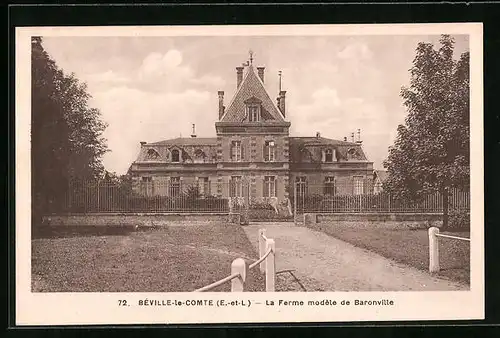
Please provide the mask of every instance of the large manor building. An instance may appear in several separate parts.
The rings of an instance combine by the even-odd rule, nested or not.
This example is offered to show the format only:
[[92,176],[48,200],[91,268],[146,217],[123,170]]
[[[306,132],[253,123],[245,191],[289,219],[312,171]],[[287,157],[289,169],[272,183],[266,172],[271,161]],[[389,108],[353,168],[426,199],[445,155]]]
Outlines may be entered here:
[[318,133],[310,137],[295,137],[288,135],[291,122],[287,120],[286,91],[279,89],[276,100],[272,99],[265,85],[265,67],[255,67],[251,55],[249,60],[244,66],[236,67],[236,86],[234,95],[226,107],[223,90],[218,92],[218,112],[214,106],[214,114],[218,114],[218,120],[215,124],[216,137],[204,138],[195,136],[194,127],[192,137],[174,138],[151,143],[142,142],[137,159],[131,164],[129,171],[140,193],[150,195],[177,195],[182,187],[196,185],[202,194],[229,197],[241,197],[247,193],[255,201],[273,198],[284,201],[294,192],[295,182],[300,182],[300,193],[335,194],[363,194],[374,188],[368,183],[374,179],[373,163],[368,160],[359,141],[336,140],[323,137]]

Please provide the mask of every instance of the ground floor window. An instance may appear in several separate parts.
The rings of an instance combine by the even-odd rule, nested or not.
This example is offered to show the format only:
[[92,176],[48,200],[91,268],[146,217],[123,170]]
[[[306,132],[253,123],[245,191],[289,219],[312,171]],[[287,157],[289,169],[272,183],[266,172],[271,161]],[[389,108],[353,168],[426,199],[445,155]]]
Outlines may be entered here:
[[276,177],[274,176],[265,176],[264,178],[264,182],[263,197],[276,197],[277,195],[277,190]]
[[170,180],[170,195],[173,196],[178,196],[180,193],[181,185],[180,178],[178,177],[172,177]]
[[202,177],[198,178],[198,185],[199,193],[201,196],[205,196],[210,195],[210,190],[209,181],[208,177]]
[[243,197],[242,177],[240,176],[232,176],[230,182],[230,197]]
[[327,177],[325,177],[324,188],[324,194],[327,195],[335,195],[336,191],[335,190],[335,177],[331,176]]
[[353,179],[353,185],[354,191],[352,192],[356,195],[360,195],[363,194],[363,177],[361,176],[354,176]]

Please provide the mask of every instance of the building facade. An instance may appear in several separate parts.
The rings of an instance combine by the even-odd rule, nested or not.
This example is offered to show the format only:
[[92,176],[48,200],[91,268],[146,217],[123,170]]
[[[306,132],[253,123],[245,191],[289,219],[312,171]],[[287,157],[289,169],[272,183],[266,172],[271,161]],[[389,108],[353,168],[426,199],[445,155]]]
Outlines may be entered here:
[[265,67],[254,67],[252,57],[245,66],[236,67],[236,90],[227,108],[224,103],[224,91],[219,91],[218,120],[215,124],[216,138],[198,138],[194,133],[188,138],[175,138],[152,143],[141,142],[141,147],[137,159],[131,164],[129,172],[139,193],[149,195],[176,195],[186,186],[197,186],[201,195],[240,197],[248,196],[255,201],[265,201],[269,199],[285,201],[294,193],[325,194],[362,194],[373,188],[368,182],[373,182],[373,163],[368,160],[361,146],[361,141],[353,142],[335,140],[323,137],[319,133],[312,137],[294,137],[289,135],[291,122],[287,121],[286,108],[286,91],[279,89],[276,100],[272,99],[265,87]]

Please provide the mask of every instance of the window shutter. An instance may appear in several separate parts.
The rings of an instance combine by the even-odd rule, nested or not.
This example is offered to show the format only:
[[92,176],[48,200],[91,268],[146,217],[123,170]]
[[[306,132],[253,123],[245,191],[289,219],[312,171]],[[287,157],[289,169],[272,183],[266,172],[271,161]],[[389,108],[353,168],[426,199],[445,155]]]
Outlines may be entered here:
[[265,162],[269,161],[268,160],[268,155],[266,143],[264,141],[263,150],[263,157]]
[[241,161],[244,161],[245,159],[245,149],[242,143],[241,144],[240,148],[241,150]]
[[274,180],[274,193],[275,197],[278,197],[278,181],[276,177]]
[[326,154],[324,148],[322,151],[322,162],[325,162],[326,160]]
[[263,183],[263,197],[268,197],[266,186],[266,181],[264,176]]

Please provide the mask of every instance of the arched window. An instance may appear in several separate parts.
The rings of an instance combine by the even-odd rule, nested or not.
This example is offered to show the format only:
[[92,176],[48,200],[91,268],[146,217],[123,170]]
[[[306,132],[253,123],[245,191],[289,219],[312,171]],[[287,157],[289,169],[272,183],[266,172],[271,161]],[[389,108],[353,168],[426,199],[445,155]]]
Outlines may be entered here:
[[356,154],[356,149],[352,148],[351,147],[348,151],[348,155],[353,156],[357,155]]
[[180,162],[180,154],[179,150],[175,149],[174,150],[173,149],[171,153],[172,155],[172,162]]
[[160,157],[159,153],[154,149],[148,149],[147,154],[147,159],[153,159],[151,160],[158,159]]

